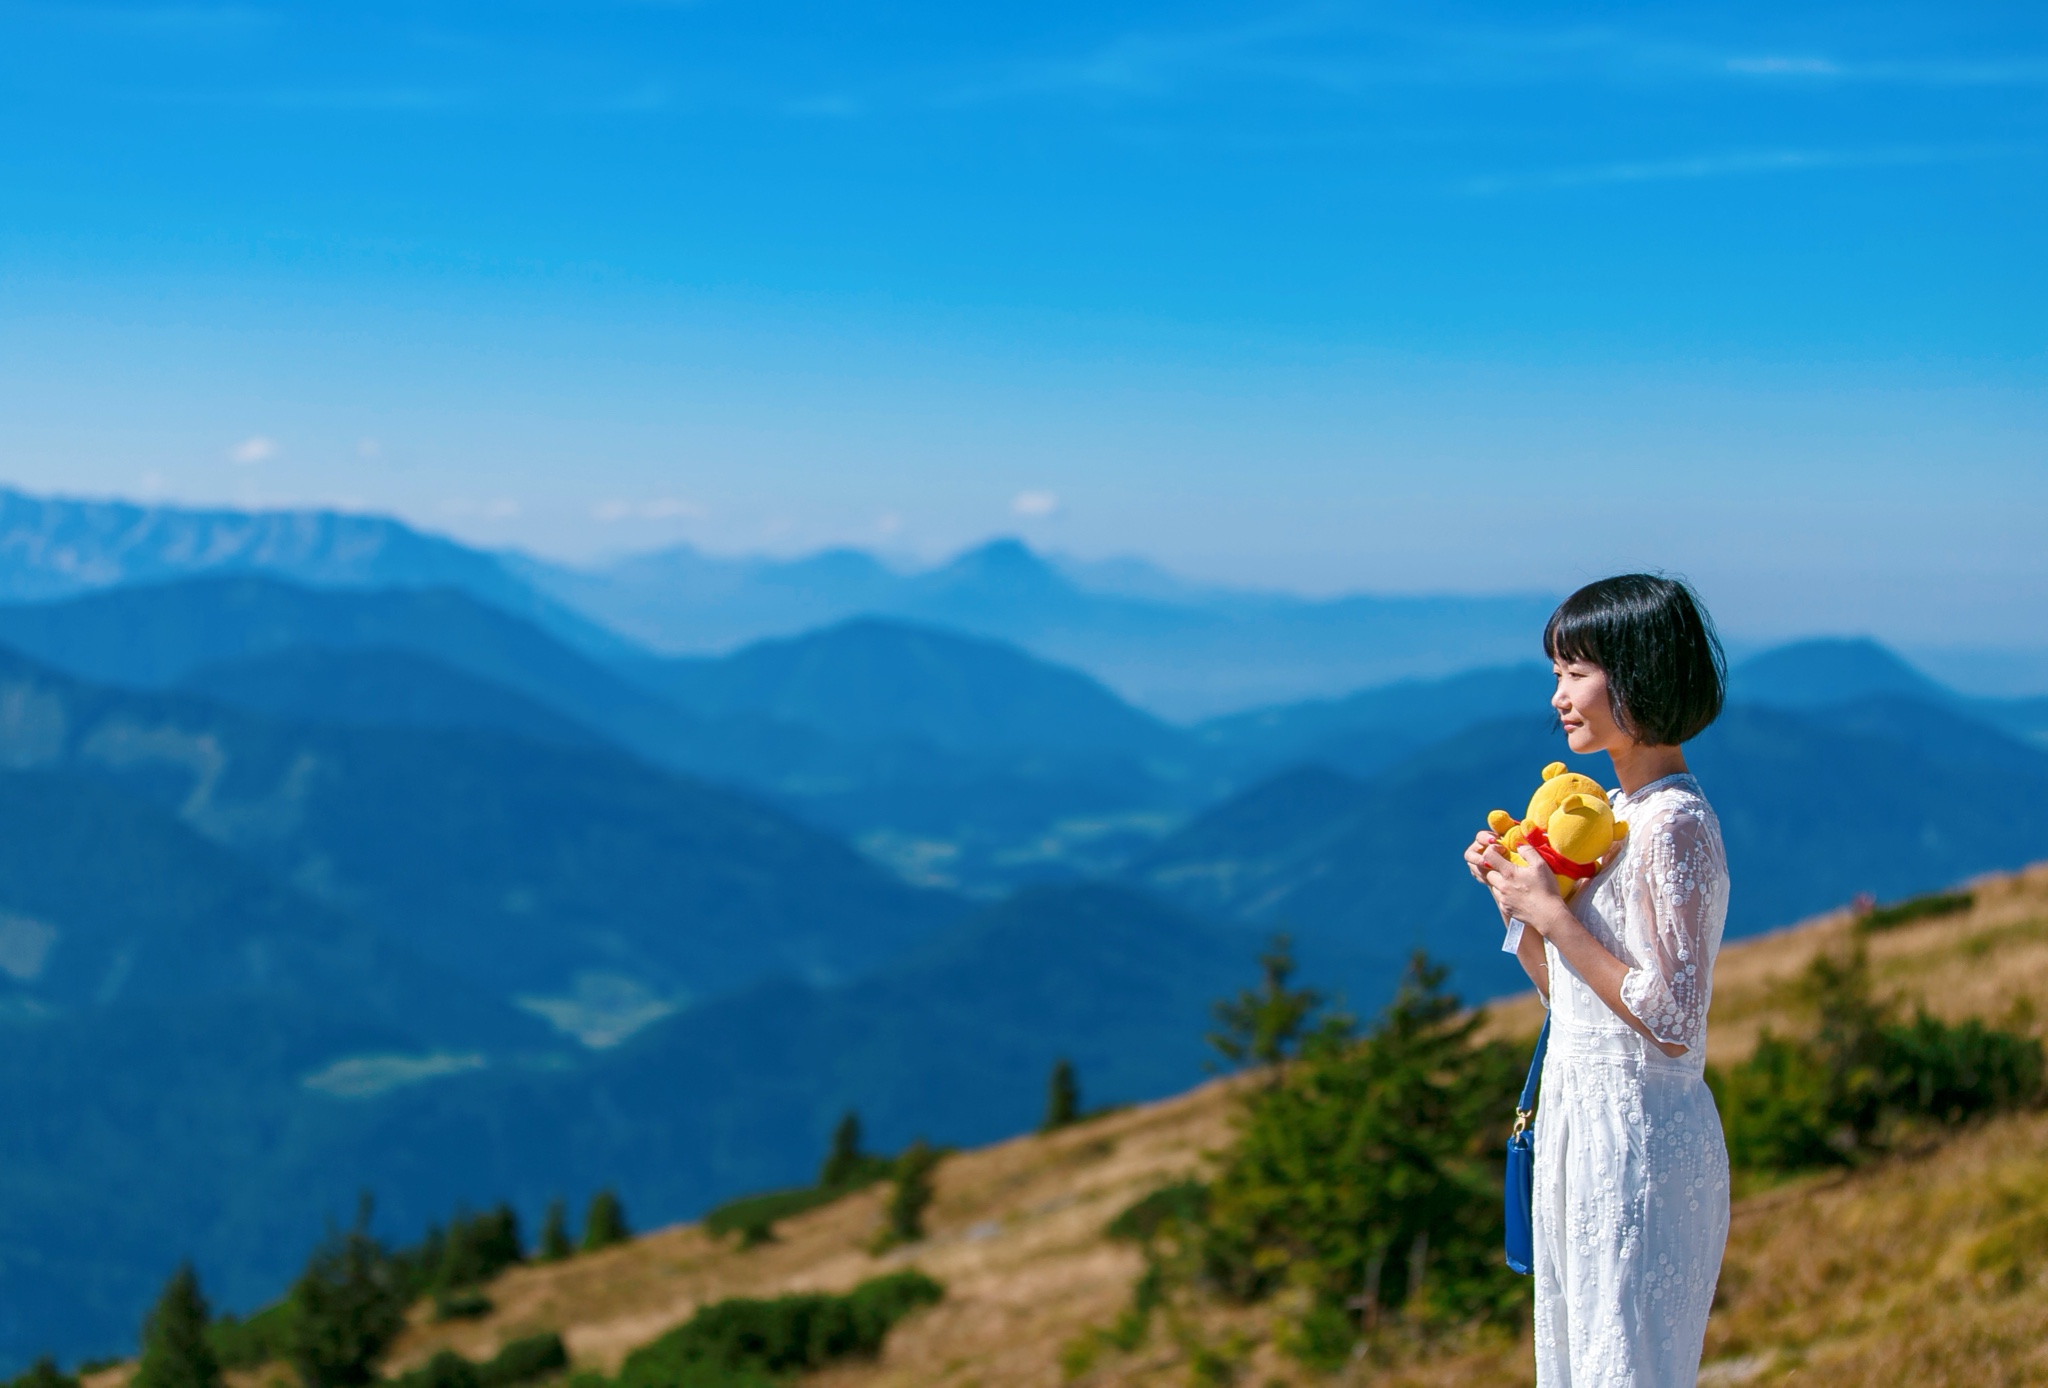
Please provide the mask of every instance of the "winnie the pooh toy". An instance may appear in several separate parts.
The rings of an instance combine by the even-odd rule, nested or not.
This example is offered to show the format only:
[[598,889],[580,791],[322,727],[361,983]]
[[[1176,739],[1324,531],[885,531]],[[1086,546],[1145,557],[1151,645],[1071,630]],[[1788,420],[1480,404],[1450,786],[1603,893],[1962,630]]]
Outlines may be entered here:
[[[1626,823],[1615,818],[1605,791],[1589,777],[1568,771],[1561,761],[1543,767],[1542,780],[1520,822],[1498,808],[1488,814],[1488,826],[1499,839],[1501,848],[1517,864],[1528,861],[1518,850],[1525,849],[1539,857],[1553,870],[1561,897],[1569,902],[1584,882],[1597,874],[1599,860],[1628,832]],[[1502,949],[1511,952],[1520,944],[1521,922],[1514,921]]]

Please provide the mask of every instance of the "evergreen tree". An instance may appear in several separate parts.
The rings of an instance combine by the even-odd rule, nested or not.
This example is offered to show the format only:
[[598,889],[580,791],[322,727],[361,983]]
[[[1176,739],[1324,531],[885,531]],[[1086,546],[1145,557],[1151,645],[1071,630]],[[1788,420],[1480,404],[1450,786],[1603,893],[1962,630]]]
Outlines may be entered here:
[[628,1241],[631,1237],[622,1204],[615,1192],[608,1188],[600,1190],[593,1198],[587,1211],[581,1249],[585,1252],[590,1252]]
[[52,1357],[45,1355],[40,1357],[25,1371],[9,1382],[8,1388],[80,1388],[80,1380],[74,1375],[66,1374],[61,1371]]
[[568,1233],[565,1202],[557,1198],[549,1203],[544,1220],[536,1260],[543,1262],[554,1262],[568,1259],[574,1254],[574,1247]]
[[1288,987],[1296,968],[1289,934],[1274,935],[1260,959],[1262,978],[1260,988],[1240,991],[1235,997],[1215,1003],[1211,1009],[1219,1027],[1206,1038],[1233,1068],[1246,1065],[1275,1066],[1288,1057],[1307,1032],[1326,999],[1314,989]]
[[1200,1249],[1204,1280],[1236,1298],[1258,1299],[1287,1284],[1309,1295],[1289,1342],[1309,1362],[1341,1365],[1358,1333],[1389,1310],[1453,1319],[1505,1314],[1522,1304],[1523,1287],[1500,1264],[1501,1212],[1498,1153],[1501,1114],[1511,1112],[1522,1058],[1500,1043],[1475,1044],[1478,1017],[1460,1014],[1458,1001],[1443,989],[1445,971],[1417,955],[1394,1001],[1362,1041],[1341,1018],[1315,1029],[1283,1076],[1246,1096],[1236,1142],[1224,1155],[1210,1191]]
[[305,1388],[362,1388],[376,1380],[382,1354],[401,1329],[410,1295],[399,1267],[366,1231],[371,1205],[365,1197],[355,1223],[346,1233],[334,1233],[315,1251],[291,1292],[290,1358]]
[[843,1115],[834,1131],[830,1149],[821,1167],[818,1179],[818,1186],[829,1189],[846,1184],[858,1177],[867,1160],[861,1150],[862,1128],[857,1112],[850,1110]]
[[920,1137],[899,1156],[895,1165],[893,1189],[885,1211],[885,1224],[874,1245],[877,1252],[903,1244],[921,1241],[925,1236],[923,1217],[934,1197],[932,1178],[941,1154]]
[[433,1284],[438,1291],[479,1285],[523,1258],[516,1213],[507,1205],[501,1203],[491,1211],[472,1217],[459,1213],[449,1226],[440,1263]]
[[1041,1131],[1052,1132],[1075,1123],[1081,1116],[1080,1090],[1075,1069],[1069,1060],[1063,1057],[1056,1060],[1049,1077],[1047,1105]]
[[190,1263],[182,1265],[171,1276],[144,1326],[140,1364],[133,1381],[135,1388],[219,1388],[221,1381],[220,1365],[206,1335],[211,1313]]

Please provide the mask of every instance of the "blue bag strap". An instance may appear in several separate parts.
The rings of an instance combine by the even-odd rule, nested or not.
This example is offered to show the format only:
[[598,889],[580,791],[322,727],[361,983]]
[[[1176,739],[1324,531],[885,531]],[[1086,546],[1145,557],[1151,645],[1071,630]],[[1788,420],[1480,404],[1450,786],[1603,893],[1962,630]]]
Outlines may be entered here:
[[1541,1073],[1545,1059],[1550,1028],[1550,1017],[1546,1012],[1546,1019],[1540,1032],[1528,1074],[1517,1105],[1517,1119],[1515,1131],[1519,1133],[1525,1129],[1533,1116]]

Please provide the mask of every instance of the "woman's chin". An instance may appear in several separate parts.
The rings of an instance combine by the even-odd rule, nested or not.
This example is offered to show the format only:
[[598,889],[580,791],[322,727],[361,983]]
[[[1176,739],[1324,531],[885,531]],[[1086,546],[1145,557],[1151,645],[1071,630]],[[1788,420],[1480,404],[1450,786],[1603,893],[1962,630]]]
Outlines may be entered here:
[[1588,755],[1600,750],[1599,741],[1585,725],[1566,729],[1566,737],[1568,748],[1575,754]]

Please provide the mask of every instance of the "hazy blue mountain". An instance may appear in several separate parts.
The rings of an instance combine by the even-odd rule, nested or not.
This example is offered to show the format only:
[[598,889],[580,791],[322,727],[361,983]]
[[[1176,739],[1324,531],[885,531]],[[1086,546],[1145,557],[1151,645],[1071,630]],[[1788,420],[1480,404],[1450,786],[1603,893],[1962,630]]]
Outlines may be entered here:
[[950,900],[904,887],[840,842],[762,804],[607,750],[551,746],[483,731],[303,726],[267,721],[185,696],[107,690],[80,684],[13,656],[0,656],[0,761],[19,767],[100,776],[175,812],[186,824],[280,879],[398,938],[419,954],[501,996],[543,996],[557,1017],[713,994],[778,971],[841,977],[887,958],[955,913]]
[[54,602],[0,608],[0,643],[83,678],[101,683],[150,688],[173,686],[205,668],[293,650],[401,650],[524,695],[624,744],[661,752],[688,741],[695,729],[671,706],[533,625],[454,588],[320,589],[261,575],[233,575],[115,588]]
[[809,727],[846,742],[913,742],[976,756],[1024,751],[1188,758],[1193,749],[1184,734],[1131,707],[1087,675],[1034,658],[1010,644],[897,621],[864,617],[795,637],[758,642],[720,659],[673,659],[647,669],[652,684],[684,708],[708,719],[751,714]]
[[[2048,827],[2048,754],[1935,705],[1892,699],[1837,706],[1817,715],[1735,704],[1687,752],[1722,821],[1734,879],[1729,933],[1754,933],[1845,902],[1860,891],[1890,899],[2036,859]],[[1466,874],[1458,855],[1491,808],[1521,809],[1546,761],[1562,758],[1606,783],[1613,773],[1604,758],[1574,759],[1540,716],[1477,726],[1381,774],[1357,781],[1317,768],[1290,772],[1210,810],[1138,860],[1130,878],[1194,910],[1260,924],[1288,923],[1305,935],[1393,946],[1410,940],[1460,964],[1469,991],[1519,985],[1511,961],[1491,953],[1500,936],[1489,904]]]
[[1730,696],[1746,702],[1784,708],[1813,709],[1871,697],[1896,696],[1940,703],[1961,698],[1882,645],[1868,638],[1825,638],[1797,642],[1769,649],[1735,665],[1730,673]]
[[1486,667],[1435,680],[1406,680],[1365,690],[1340,698],[1275,706],[1208,720],[1192,730],[1199,741],[1238,767],[1270,769],[1307,761],[1363,776],[1385,769],[1473,724],[1542,708],[1555,686],[1548,665],[1531,662],[1510,666]]
[[431,966],[391,938],[284,887],[159,809],[99,780],[39,772],[0,772],[0,1013],[19,1019],[86,1011],[129,1003],[231,1002],[260,996],[399,1029],[417,1043],[474,1047],[543,1044],[548,1040],[539,1022],[446,970]]
[[[862,621],[704,661],[645,662],[615,670],[571,650],[535,627],[452,590],[322,590],[244,575],[108,590],[54,603],[0,608],[0,640],[87,678],[139,687],[179,686],[231,705],[292,720],[369,726],[471,728],[578,746],[601,738],[659,764],[748,790],[833,831],[876,840],[881,855],[917,880],[991,888],[1047,875],[1071,877],[1102,862],[1102,845],[1136,831],[1131,816],[1181,815],[1216,793],[1200,773],[1198,749],[1180,733],[1125,705],[1094,681],[995,642],[896,623]],[[948,857],[944,871],[926,871],[934,851]]]
[[506,556],[507,567],[540,590],[620,634],[649,647],[670,652],[722,651],[765,638],[791,635],[886,607],[900,576],[869,554],[851,549],[831,549],[788,561],[757,557],[716,558],[684,545],[622,559],[595,569],[578,569],[520,556]]
[[1932,678],[1881,644],[1864,638],[1826,638],[1799,642],[1762,652],[1732,669],[1730,683],[1732,695],[1754,703],[1797,709],[1818,709],[1867,699],[1904,698],[1954,709],[2037,745],[2048,745],[2048,697],[1992,698],[1966,696]]
[[592,747],[609,744],[591,729],[502,685],[470,676],[413,651],[374,647],[343,649],[303,646],[200,667],[176,681],[175,688],[230,707],[289,720],[371,727],[462,728],[490,730],[552,744]]
[[998,541],[967,552],[939,569],[911,577],[889,611],[1015,641],[1042,656],[1086,670],[1140,706],[1176,720],[1198,718],[1290,699],[1334,695],[1403,678],[1436,676],[1513,659],[1527,652],[1553,603],[1548,597],[1351,597],[1318,601],[1277,594],[1238,593],[1191,601],[1136,598],[1084,590],[1017,541]]
[[1052,563],[1010,538],[983,544],[929,570],[899,574],[867,555],[841,550],[793,561],[715,559],[684,547],[586,572],[527,561],[517,571],[552,596],[666,653],[720,652],[761,637],[785,636],[857,615],[894,616],[1012,642],[1045,659],[1080,668],[1155,715],[1189,720],[1291,699],[1330,697],[1395,679],[1433,677],[1526,656],[1553,600],[1540,596],[1353,597],[1319,600],[1178,584],[1149,566]]
[[571,643],[596,652],[619,649],[619,640],[509,573],[498,558],[383,517],[314,509],[255,512],[35,496],[0,487],[0,601],[42,601],[118,585],[157,583],[208,574],[260,573],[321,587],[451,587],[536,623]]

